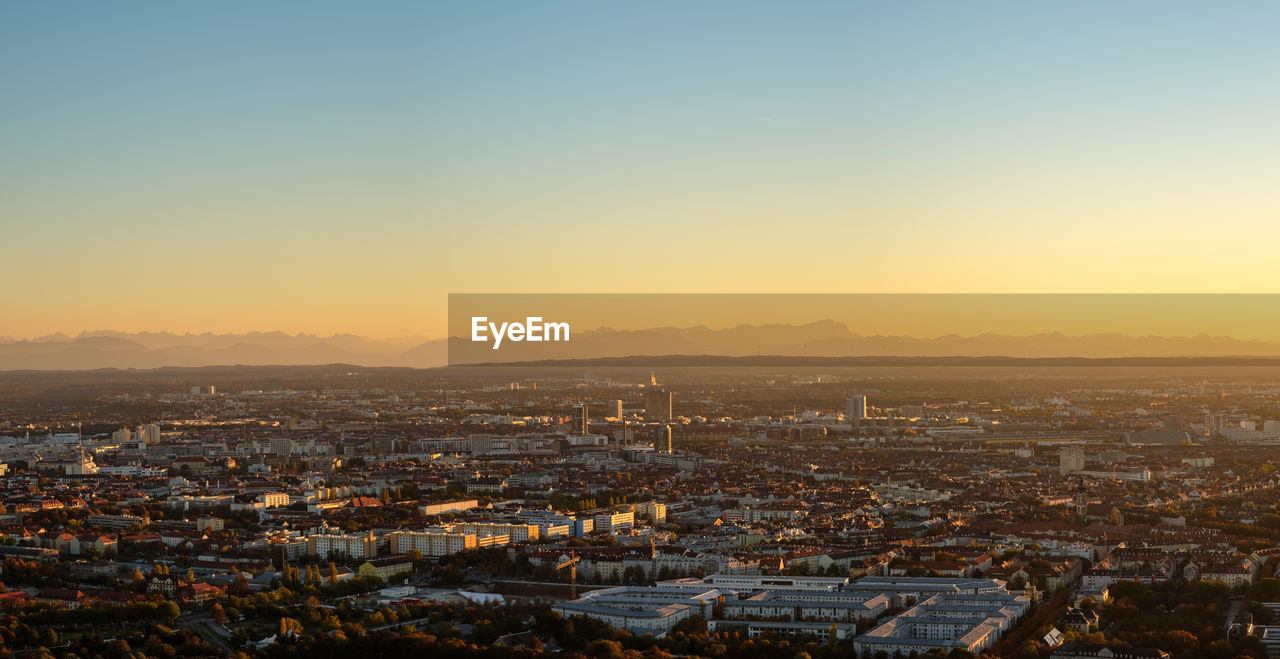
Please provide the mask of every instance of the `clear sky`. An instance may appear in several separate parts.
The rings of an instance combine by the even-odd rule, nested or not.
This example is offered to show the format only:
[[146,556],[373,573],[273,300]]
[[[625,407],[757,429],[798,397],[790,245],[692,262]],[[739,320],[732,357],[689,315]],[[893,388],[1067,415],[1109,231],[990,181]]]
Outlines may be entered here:
[[1272,2],[643,2],[7,2],[0,4],[0,238],[5,257],[0,285],[0,337],[89,330],[354,332],[374,336],[441,335],[449,292],[1279,292],[1273,247],[1280,243],[1280,86],[1280,4]]

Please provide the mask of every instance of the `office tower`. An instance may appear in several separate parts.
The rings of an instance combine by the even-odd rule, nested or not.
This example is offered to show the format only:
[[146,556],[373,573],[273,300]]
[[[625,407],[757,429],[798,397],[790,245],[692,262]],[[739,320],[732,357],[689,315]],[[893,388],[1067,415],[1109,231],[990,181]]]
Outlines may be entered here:
[[621,419],[623,415],[623,404],[622,400],[613,400],[610,404],[610,408],[613,418]]
[[672,394],[664,389],[656,389],[645,392],[645,415],[646,419],[662,421],[671,420],[673,417],[672,400]]
[[145,424],[138,427],[137,432],[137,437],[138,441],[142,441],[148,444],[159,444],[161,437],[160,432],[160,428],[158,424]]
[[1206,436],[1213,437],[1221,434],[1225,428],[1227,423],[1227,415],[1220,413],[1210,413],[1206,415],[1205,427],[1206,431]]
[[861,395],[854,395],[846,398],[846,419],[851,421],[867,419],[867,401],[865,396]]
[[665,425],[659,425],[654,427],[653,432],[653,446],[655,451],[662,453],[673,453],[672,427]]
[[1065,475],[1076,473],[1084,470],[1085,457],[1083,447],[1075,446],[1065,446],[1060,451],[1060,474]]
[[584,403],[574,408],[573,426],[572,433],[579,435],[585,435],[589,434],[589,414],[587,405]]

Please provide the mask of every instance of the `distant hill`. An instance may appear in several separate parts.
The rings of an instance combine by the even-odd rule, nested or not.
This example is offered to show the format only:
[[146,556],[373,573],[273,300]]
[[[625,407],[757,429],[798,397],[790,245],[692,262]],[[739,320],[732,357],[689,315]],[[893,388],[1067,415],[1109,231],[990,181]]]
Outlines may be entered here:
[[1207,336],[1171,337],[1106,334],[1071,336],[1055,333],[1018,336],[993,334],[929,337],[860,335],[841,322],[825,320],[795,325],[744,325],[725,329],[660,327],[638,330],[599,329],[577,332],[568,343],[506,343],[499,352],[463,339],[429,340],[423,337],[376,339],[348,334],[329,336],[275,332],[224,334],[127,333],[110,331],[85,332],[73,337],[61,333],[27,340],[0,339],[0,370],[76,370],[102,368],[194,367],[216,365],[317,365],[341,363],[369,366],[428,368],[452,363],[476,363],[613,358],[640,355],[695,355],[717,357],[785,356],[800,357],[972,357],[1057,358],[1280,357],[1280,343]]
[[1112,358],[965,356],[927,357],[875,356],[830,357],[765,355],[761,356],[674,355],[636,355],[638,356],[570,359],[553,359],[523,362],[502,362],[465,365],[465,368],[501,367],[506,368],[535,367],[594,368],[617,367],[765,367],[769,368],[788,367],[820,368],[859,367],[1128,367],[1280,367],[1280,357],[1116,357]]
[[443,340],[429,341],[422,337],[394,340],[373,339],[348,334],[326,337],[304,334],[292,335],[281,332],[255,332],[243,334],[213,334],[129,333],[102,331],[83,333],[77,336],[52,335],[24,341],[0,340],[0,370],[78,370],[102,368],[123,368],[146,369],[169,366],[190,367],[217,365],[318,365],[342,363],[370,366],[406,366],[424,368],[443,365],[446,360]]
[[857,334],[841,322],[825,320],[799,325],[746,325],[718,330],[701,327],[681,328],[661,327],[642,330],[616,330],[608,328],[579,332],[568,343],[507,343],[497,352],[485,345],[455,338],[450,340],[451,363],[473,363],[583,359],[637,355],[713,355],[739,357],[762,355],[828,357],[976,357],[997,356],[1027,358],[1069,357],[1090,358],[1170,357],[1280,357],[1280,344],[1227,337],[1133,337],[1117,334],[1074,336],[1052,333],[1023,336],[988,334],[969,336],[948,335],[932,338]]

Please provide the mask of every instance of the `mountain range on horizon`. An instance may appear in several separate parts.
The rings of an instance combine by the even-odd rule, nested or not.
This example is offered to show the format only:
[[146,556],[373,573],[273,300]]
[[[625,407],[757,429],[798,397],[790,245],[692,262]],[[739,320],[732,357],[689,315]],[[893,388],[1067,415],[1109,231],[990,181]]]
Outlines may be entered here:
[[1113,332],[1070,337],[1056,332],[1022,336],[985,334],[971,336],[945,335],[932,338],[858,334],[839,321],[823,320],[800,324],[742,325],[726,329],[660,327],[638,330],[619,330],[606,327],[578,332],[566,343],[505,343],[500,351],[456,337],[449,340],[414,337],[379,339],[343,333],[330,336],[263,331],[238,334],[94,331],[72,336],[60,334],[21,340],[0,337],[0,370],[81,370],[105,368],[135,369],[229,365],[312,365],[341,363],[365,366],[438,367],[448,364],[618,357],[637,355],[701,355],[734,356],[776,355],[820,357],[1075,357],[1098,358],[1149,357],[1280,357],[1280,343],[1220,336],[1129,336]]

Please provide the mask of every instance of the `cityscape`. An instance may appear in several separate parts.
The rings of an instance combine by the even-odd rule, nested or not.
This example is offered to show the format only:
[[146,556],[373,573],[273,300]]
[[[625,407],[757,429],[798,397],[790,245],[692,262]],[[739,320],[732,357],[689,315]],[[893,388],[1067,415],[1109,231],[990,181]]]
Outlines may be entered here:
[[1268,369],[906,367],[818,369],[704,368],[454,368],[423,371],[350,367],[267,367],[5,374],[0,433],[3,466],[4,648],[15,656],[56,652],[275,656],[420,652],[475,655],[833,656],[1261,657],[1280,648],[1280,474],[1280,379]]
[[804,0],[450,2],[446,0],[61,0],[0,3],[0,659],[1280,659],[1280,282],[1267,245],[1280,243],[1280,84],[1280,3],[1273,0],[1069,2]]

